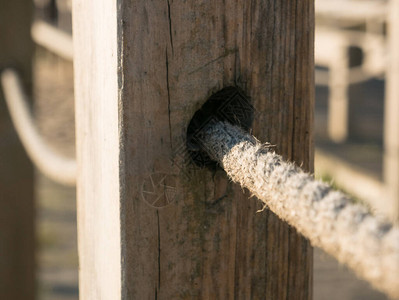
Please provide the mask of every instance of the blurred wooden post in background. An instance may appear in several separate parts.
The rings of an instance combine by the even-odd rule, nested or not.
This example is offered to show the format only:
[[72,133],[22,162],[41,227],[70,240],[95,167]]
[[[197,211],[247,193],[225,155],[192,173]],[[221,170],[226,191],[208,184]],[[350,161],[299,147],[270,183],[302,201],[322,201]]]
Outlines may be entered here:
[[329,81],[328,117],[328,135],[335,143],[344,142],[348,136],[349,100],[349,81],[348,74],[349,76],[348,48],[343,45],[336,47],[336,52],[332,53],[333,57],[329,72]]
[[313,111],[314,87],[313,66],[314,9],[312,0],[272,1],[257,0],[197,1],[118,1],[74,0],[73,5],[74,52],[78,174],[78,233],[80,268],[80,297],[84,299],[312,299],[312,249],[308,241],[269,211],[255,213],[261,207],[259,201],[229,182],[224,172],[197,168],[190,163],[185,152],[186,129],[192,116],[211,94],[227,86],[238,85],[251,97],[255,108],[254,134],[264,141],[270,141],[283,156],[313,171]]
[[[33,178],[33,168],[22,147],[9,117],[2,93],[0,93],[0,299],[34,299],[35,295],[34,280],[34,221]],[[33,1],[18,1],[0,0],[0,69],[7,67],[15,67],[21,74],[28,92],[31,88],[32,41],[30,35]]]
[[388,10],[389,14],[388,19],[388,49],[390,57],[388,61],[387,70],[387,83],[386,87],[384,137],[384,179],[388,192],[390,203],[387,204],[395,211],[396,217],[399,218],[399,0],[389,0],[390,6]]

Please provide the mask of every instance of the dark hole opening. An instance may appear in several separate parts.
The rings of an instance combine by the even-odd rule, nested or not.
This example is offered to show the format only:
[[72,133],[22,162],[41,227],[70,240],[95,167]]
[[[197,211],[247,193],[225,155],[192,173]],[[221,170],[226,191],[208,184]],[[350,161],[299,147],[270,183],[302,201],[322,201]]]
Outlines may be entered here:
[[211,169],[216,169],[217,165],[206,153],[202,148],[200,139],[198,138],[199,134],[204,127],[216,122],[221,121],[228,122],[234,125],[240,126],[244,130],[249,131],[253,121],[254,111],[255,111],[250,99],[242,90],[237,87],[229,86],[231,87],[226,87],[212,95],[194,115],[189,124],[187,131],[187,136],[186,145],[191,158],[197,166],[203,167],[207,167]]

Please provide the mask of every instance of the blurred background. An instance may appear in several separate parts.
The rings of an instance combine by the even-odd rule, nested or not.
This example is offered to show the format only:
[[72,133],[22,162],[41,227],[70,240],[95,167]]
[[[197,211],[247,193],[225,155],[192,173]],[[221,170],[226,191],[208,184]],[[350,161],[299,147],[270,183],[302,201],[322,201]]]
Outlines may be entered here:
[[[385,113],[395,108],[394,103],[399,101],[398,97],[386,97],[386,80],[390,81],[387,61],[390,54],[387,32],[392,24],[389,20],[389,0],[316,0],[315,72],[316,76],[315,127],[315,175],[350,194],[357,200],[364,203],[376,214],[384,214],[392,220],[397,218],[399,198],[397,194],[399,179],[386,175],[395,173],[395,157],[387,156],[387,150],[395,146],[394,135],[398,135],[398,128],[387,130],[397,124],[395,115]],[[31,33],[34,45],[32,92],[35,123],[40,133],[51,148],[64,157],[74,158],[74,111],[72,49],[71,0],[33,0],[34,15]],[[37,293],[38,299],[78,299],[78,268],[75,188],[56,183],[35,170],[36,220],[36,235]],[[372,289],[369,284],[356,278],[352,273],[321,250],[315,248],[314,273],[314,299],[387,299],[384,295]]]

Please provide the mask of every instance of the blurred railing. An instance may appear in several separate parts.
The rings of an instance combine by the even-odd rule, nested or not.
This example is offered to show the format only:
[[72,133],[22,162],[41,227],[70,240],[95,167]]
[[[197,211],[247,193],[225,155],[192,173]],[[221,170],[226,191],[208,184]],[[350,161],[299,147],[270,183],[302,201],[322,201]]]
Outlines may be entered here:
[[[345,143],[350,135],[349,128],[350,115],[349,106],[349,89],[351,85],[367,82],[372,79],[380,79],[391,75],[386,73],[390,62],[390,53],[393,49],[389,47],[390,32],[394,26],[392,19],[388,17],[394,0],[316,0],[316,30],[315,45],[316,85],[328,87],[327,133],[330,140],[339,144]],[[319,174],[328,173],[338,185],[369,203],[375,209],[394,218],[398,217],[398,205],[399,201],[397,193],[390,193],[388,197],[386,191],[398,190],[399,179],[387,178],[387,166],[393,169],[392,163],[388,163],[387,148],[391,149],[390,154],[399,152],[396,150],[392,151],[392,134],[388,136],[387,131],[392,132],[391,126],[396,126],[391,122],[386,120],[386,114],[381,118],[385,119],[384,135],[382,148],[383,154],[383,170],[382,181],[347,162],[323,151],[316,149],[316,170]],[[390,112],[391,117],[395,110],[395,101],[386,99],[385,104],[385,112]],[[353,49],[357,50],[359,58],[355,64],[351,59]],[[348,182],[348,177],[358,183]],[[386,201],[378,200],[385,197]],[[398,118],[399,112],[395,112]],[[390,174],[396,173],[391,170]],[[388,160],[392,161],[392,157]]]

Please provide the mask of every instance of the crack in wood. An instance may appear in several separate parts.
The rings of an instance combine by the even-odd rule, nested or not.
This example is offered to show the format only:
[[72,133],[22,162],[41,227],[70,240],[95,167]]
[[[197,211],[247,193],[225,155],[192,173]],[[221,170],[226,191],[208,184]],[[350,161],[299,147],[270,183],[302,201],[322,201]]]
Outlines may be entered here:
[[205,68],[211,64],[212,64],[232,54],[234,54],[238,52],[238,49],[236,48],[232,49],[226,49],[226,51],[220,56],[210,61],[199,67],[188,73],[188,75],[191,75],[199,71],[200,71]]
[[168,54],[167,47],[165,52],[166,56],[166,82],[168,98],[168,113],[169,131],[169,135],[171,147],[172,150],[173,148],[172,134],[171,115],[170,91],[169,78],[169,67]]
[[169,29],[170,42],[172,51],[172,55],[174,55],[174,48],[173,43],[172,30],[171,13],[170,4],[169,0],[167,0],[168,12]]

